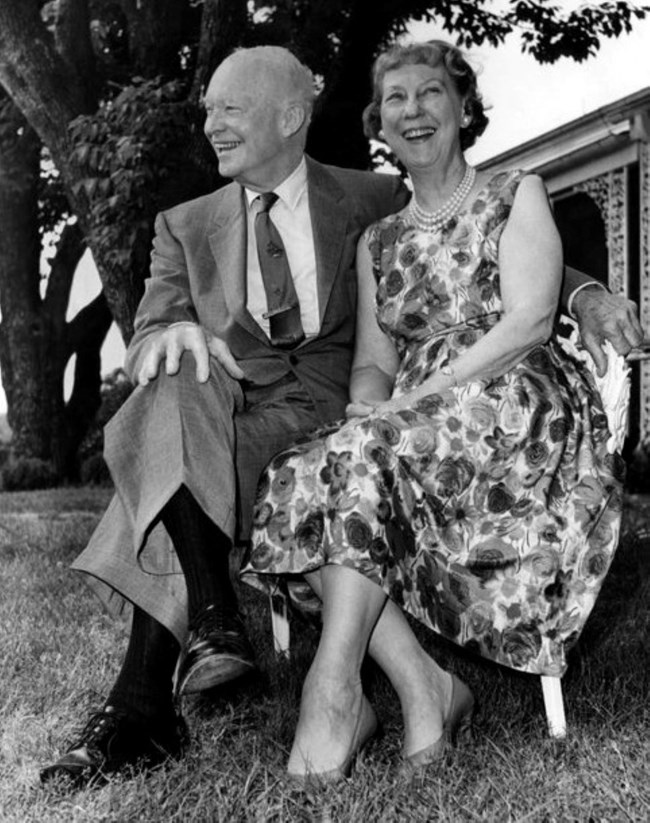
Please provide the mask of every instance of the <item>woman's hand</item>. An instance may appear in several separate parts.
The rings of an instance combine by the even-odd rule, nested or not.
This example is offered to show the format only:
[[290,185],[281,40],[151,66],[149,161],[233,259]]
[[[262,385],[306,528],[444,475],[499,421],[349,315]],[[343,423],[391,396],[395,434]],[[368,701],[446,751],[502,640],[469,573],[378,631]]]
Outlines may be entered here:
[[357,401],[349,403],[346,407],[345,412],[346,418],[365,417],[369,416],[374,413],[377,406],[374,404],[357,400]]

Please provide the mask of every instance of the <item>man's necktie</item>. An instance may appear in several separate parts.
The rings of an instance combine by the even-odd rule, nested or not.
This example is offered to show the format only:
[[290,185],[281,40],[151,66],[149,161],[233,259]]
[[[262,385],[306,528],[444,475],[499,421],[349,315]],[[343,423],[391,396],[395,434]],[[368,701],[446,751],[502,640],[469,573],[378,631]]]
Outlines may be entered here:
[[300,308],[283,242],[277,229],[270,217],[269,211],[279,197],[273,191],[259,195],[256,199],[260,204],[259,210],[255,217],[255,231],[259,261],[267,300],[268,311],[263,315],[270,320],[270,337],[273,345],[284,348],[291,348],[304,340],[304,333],[301,321]]

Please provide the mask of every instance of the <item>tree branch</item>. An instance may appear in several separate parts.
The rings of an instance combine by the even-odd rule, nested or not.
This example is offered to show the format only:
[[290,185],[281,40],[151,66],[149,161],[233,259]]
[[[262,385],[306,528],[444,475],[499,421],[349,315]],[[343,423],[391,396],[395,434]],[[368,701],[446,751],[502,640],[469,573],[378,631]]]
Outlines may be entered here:
[[44,305],[47,313],[57,324],[64,323],[70,296],[71,289],[76,269],[86,247],[79,225],[75,222],[66,224],[59,239],[55,255],[52,261],[44,301]]
[[67,126],[77,115],[90,112],[82,84],[55,50],[53,39],[41,21],[37,2],[33,0],[3,0],[0,4],[0,81],[39,135],[42,141],[50,147],[57,166],[61,169],[66,166]]
[[75,458],[78,447],[101,402],[100,388],[101,384],[101,348],[112,321],[108,306],[102,293],[77,314],[69,326],[68,340],[70,345],[70,354],[76,354],[73,390],[65,409],[65,421],[66,437],[62,439],[57,461],[66,476],[73,476]]
[[75,354],[79,357],[85,347],[102,343],[109,329],[113,319],[102,291],[98,296],[76,314],[74,318],[69,322],[67,338],[69,354]]

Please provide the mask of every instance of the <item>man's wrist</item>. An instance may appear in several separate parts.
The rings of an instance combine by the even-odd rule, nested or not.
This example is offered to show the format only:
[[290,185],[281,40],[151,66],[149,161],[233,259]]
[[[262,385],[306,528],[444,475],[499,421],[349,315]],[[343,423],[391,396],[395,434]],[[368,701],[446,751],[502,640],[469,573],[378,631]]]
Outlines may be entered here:
[[607,291],[607,287],[603,284],[596,280],[592,280],[582,284],[575,289],[574,290],[569,297],[567,305],[567,312],[569,316],[575,320],[577,319],[574,312],[575,299],[581,292],[590,287],[594,287],[601,290]]

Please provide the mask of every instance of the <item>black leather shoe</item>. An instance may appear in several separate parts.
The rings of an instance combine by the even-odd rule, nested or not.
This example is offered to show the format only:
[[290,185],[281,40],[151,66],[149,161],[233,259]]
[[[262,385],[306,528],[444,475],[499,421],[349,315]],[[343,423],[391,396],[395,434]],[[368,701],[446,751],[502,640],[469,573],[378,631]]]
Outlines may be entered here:
[[60,778],[75,787],[102,782],[112,773],[156,768],[170,758],[177,759],[183,752],[189,740],[187,727],[182,717],[172,715],[166,720],[146,725],[136,720],[119,708],[107,705],[103,710],[91,716],[77,739],[60,759],[43,769],[39,775],[43,783]]
[[190,625],[190,631],[186,648],[179,662],[176,677],[176,696],[203,691],[237,678],[252,671],[255,667],[252,649],[246,635],[243,620],[237,611],[223,608],[218,605],[211,605],[204,609]]

